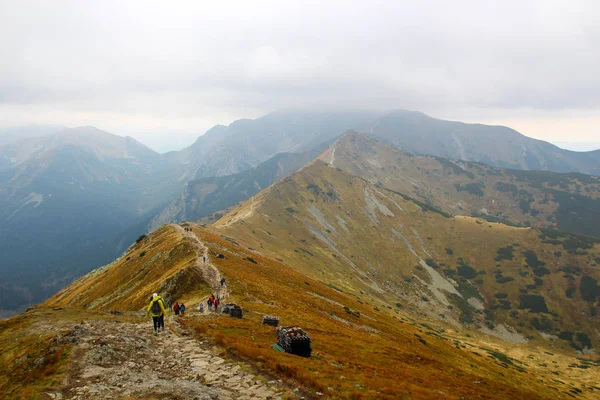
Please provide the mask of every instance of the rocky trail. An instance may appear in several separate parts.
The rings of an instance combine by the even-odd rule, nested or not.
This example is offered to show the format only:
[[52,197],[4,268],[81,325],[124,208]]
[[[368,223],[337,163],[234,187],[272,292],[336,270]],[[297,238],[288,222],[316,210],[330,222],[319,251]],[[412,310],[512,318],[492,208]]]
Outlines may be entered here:
[[76,342],[69,371],[63,387],[44,393],[46,399],[193,399],[280,399],[286,390],[279,381],[257,375],[250,366],[225,360],[209,342],[195,340],[178,324],[176,317],[172,316],[166,322],[167,330],[154,336],[150,320],[143,323],[118,323],[102,321],[87,321],[72,327],[69,340]]
[[[204,278],[211,286],[215,292],[214,294],[219,296],[222,304],[225,304],[229,297],[227,289],[227,285],[221,285],[220,283],[222,276],[219,270],[213,264],[207,248],[193,231],[186,231],[182,226],[173,224],[172,226],[180,232],[185,238],[189,240],[196,249],[197,255],[195,267],[201,271]],[[194,229],[194,225],[190,224],[190,228]],[[205,312],[208,312],[206,305],[205,307]]]

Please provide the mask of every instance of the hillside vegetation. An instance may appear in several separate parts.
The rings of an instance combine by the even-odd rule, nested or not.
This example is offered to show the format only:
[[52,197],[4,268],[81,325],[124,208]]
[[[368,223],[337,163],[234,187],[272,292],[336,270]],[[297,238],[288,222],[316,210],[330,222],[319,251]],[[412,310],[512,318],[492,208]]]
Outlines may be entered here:
[[43,304],[50,306],[71,306],[102,310],[138,310],[147,305],[150,295],[155,292],[170,293],[165,299],[167,301],[186,293],[197,291],[208,291],[208,285],[199,269],[195,265],[197,258],[197,252],[189,242],[184,240],[182,233],[170,226],[166,225],[147,236],[143,235],[123,256],[113,263],[93,271],[62,290]]
[[335,167],[376,184],[401,193],[449,214],[480,217],[490,221],[515,225],[549,227],[589,235],[600,236],[600,178],[576,173],[562,174],[544,171],[525,171],[495,168],[485,164],[446,159],[430,156],[417,156],[403,152],[394,147],[353,132],[348,132],[338,139],[320,158]]
[[562,348],[589,349],[600,344],[596,327],[598,323],[600,240],[553,231],[513,227],[469,217],[449,217],[424,204],[416,204],[402,195],[367,182],[317,160],[297,173],[262,192],[218,221],[215,227],[233,240],[264,254],[284,260],[286,264],[364,302],[374,298],[381,302],[380,308],[409,310],[416,315],[428,315],[442,320],[453,326],[481,330],[517,343],[536,338]]
[[[362,299],[290,268],[285,262],[260,254],[264,250],[252,249],[217,230],[192,225],[196,235],[207,248],[209,260],[227,280],[228,300],[241,305],[245,311],[243,320],[215,315],[190,315],[181,321],[194,330],[199,337],[208,338],[223,348],[232,357],[249,361],[259,369],[269,371],[283,379],[304,387],[311,397],[318,398],[317,391],[331,398],[393,399],[398,398],[427,399],[441,395],[448,399],[473,398],[556,398],[576,388],[585,397],[594,393],[594,372],[584,375],[577,369],[570,371],[567,366],[577,360],[558,354],[554,358],[561,369],[560,382],[544,384],[538,380],[551,376],[550,372],[536,366],[532,359],[521,361],[519,353],[509,355],[500,341],[475,333],[468,338],[461,333],[426,317],[415,318],[403,311],[388,309],[381,300],[373,296]],[[44,306],[74,306],[101,309],[109,306],[115,312],[137,311],[145,302],[146,296],[160,285],[162,295],[183,301],[192,309],[209,292],[197,289],[195,284],[177,286],[187,288],[176,295],[163,283],[169,279],[156,279],[151,273],[134,273],[138,282],[139,302],[127,294],[120,296],[115,287],[126,288],[133,282],[131,276],[124,273],[126,257],[139,257],[140,251],[148,251],[145,256],[156,257],[158,266],[163,264],[157,256],[167,250],[169,245],[174,248],[191,243],[176,236],[178,231],[169,225],[148,237],[144,245],[131,248],[121,260],[74,283],[63,292],[48,301]],[[264,314],[280,316],[283,325],[298,324],[310,333],[313,343],[313,356],[309,359],[278,352],[270,347],[277,339],[273,328],[260,324]],[[540,363],[544,357],[534,349],[520,348]],[[175,254],[180,266],[188,263],[188,252]],[[166,278],[180,267],[164,269]],[[112,293],[114,301],[106,302],[106,293]],[[225,254],[223,259],[213,258],[216,253]],[[106,285],[107,290],[92,290]],[[141,266],[130,266],[137,271]]]

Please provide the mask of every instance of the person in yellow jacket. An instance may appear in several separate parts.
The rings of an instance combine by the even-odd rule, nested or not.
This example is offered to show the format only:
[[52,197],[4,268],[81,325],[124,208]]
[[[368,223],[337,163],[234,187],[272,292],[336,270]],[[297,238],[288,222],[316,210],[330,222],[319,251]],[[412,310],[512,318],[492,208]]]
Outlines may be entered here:
[[160,330],[164,331],[164,316],[166,312],[165,310],[164,301],[161,296],[156,293],[154,293],[147,308],[147,315],[152,315],[154,330],[154,334],[157,335]]

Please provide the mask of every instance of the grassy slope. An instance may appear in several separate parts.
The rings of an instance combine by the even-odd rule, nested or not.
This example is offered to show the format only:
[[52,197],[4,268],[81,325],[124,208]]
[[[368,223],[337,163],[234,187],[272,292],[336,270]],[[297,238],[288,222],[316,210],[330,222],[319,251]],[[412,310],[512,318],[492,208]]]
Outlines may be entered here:
[[[226,278],[231,300],[243,306],[246,312],[242,320],[214,315],[202,318],[186,317],[186,323],[224,347],[233,356],[245,358],[283,378],[290,378],[307,387],[335,398],[405,398],[428,399],[444,395],[448,398],[556,398],[575,382],[586,394],[591,393],[581,385],[581,376],[559,376],[566,384],[538,382],[555,377],[548,372],[507,357],[499,342],[482,335],[462,336],[459,331],[441,328],[435,321],[424,317],[414,318],[402,311],[384,309],[381,300],[371,296],[361,297],[339,291],[302,273],[271,257],[260,255],[246,243],[224,236],[222,229],[210,228],[203,230],[196,227],[195,231],[209,248],[209,254],[224,253],[226,259],[212,259]],[[133,246],[123,258],[104,270],[96,271],[76,282],[48,301],[47,305],[73,305],[103,309],[108,307],[122,311],[136,311],[144,305],[147,293],[159,284],[150,272],[158,269],[168,276],[186,267],[189,259],[186,243],[172,227],[163,227],[139,245]],[[277,352],[269,347],[276,339],[274,328],[260,325],[263,314],[279,315],[283,325],[297,324],[307,330],[313,339],[314,357],[306,359]],[[80,318],[118,318],[90,310],[64,309],[49,316],[49,321],[69,321]],[[194,309],[199,295],[196,285],[181,285],[178,297]],[[181,247],[173,266],[164,268],[163,255]],[[143,250],[147,252],[143,257],[156,257],[153,264],[144,268],[139,256]],[[136,280],[141,282],[132,293],[118,296]],[[556,355],[562,366],[574,360]],[[52,382],[41,381],[38,386],[25,389],[38,390]],[[59,379],[61,369],[47,375],[52,379]],[[23,334],[25,327],[16,326],[13,335]],[[589,379],[597,379],[595,371],[585,371]],[[15,354],[4,362],[8,366],[17,358]],[[541,355],[532,350],[520,348],[526,354]],[[6,349],[11,340],[3,340],[1,349]],[[108,297],[114,298],[112,302],[97,301]],[[48,308],[43,308],[35,313],[49,313]],[[28,314],[15,318],[31,318]],[[8,384],[16,385],[12,377]]]
[[122,257],[111,265],[95,270],[67,287],[44,303],[49,306],[74,306],[95,309],[138,310],[146,306],[151,294],[158,291],[169,292],[174,299],[191,290],[201,290],[207,286],[198,272],[193,267],[196,257],[196,250],[171,226],[163,226],[138,243],[134,244]]
[[[227,279],[232,300],[244,307],[245,315],[243,319],[220,317],[207,320],[188,319],[187,323],[225,347],[233,355],[250,359],[280,375],[292,378],[309,387],[335,397],[348,398],[406,398],[429,399],[444,393],[450,398],[472,397],[489,398],[542,398],[552,392],[537,383],[534,377],[509,367],[509,373],[494,359],[474,355],[471,351],[455,349],[456,343],[442,337],[443,333],[425,324],[421,325],[403,313],[393,314],[375,311],[372,306],[291,269],[277,260],[262,256],[242,245],[221,236],[219,232],[201,231],[200,235],[212,254],[219,252],[225,254],[225,259],[214,261]],[[262,315],[280,315],[282,325],[299,325],[309,332],[313,340],[313,358],[306,359],[277,352],[269,347],[277,341],[274,328],[261,325]]]
[[[584,301],[578,288],[583,275],[600,279],[597,262],[600,251],[598,243],[590,249],[567,252],[563,241],[541,240],[539,231],[527,228],[516,228],[467,217],[447,218],[435,212],[429,212],[397,195],[317,161],[300,172],[273,186],[221,219],[216,226],[222,232],[264,253],[281,259],[298,270],[365,301],[374,298],[383,307],[403,307],[419,315],[428,314],[455,323],[471,316],[473,320],[472,328],[486,325],[492,328],[505,322],[527,336],[539,337],[534,326],[543,320],[552,324],[547,333],[556,334],[562,331],[585,332],[597,346],[600,339],[594,329],[598,325],[597,302]],[[429,261],[442,278],[445,274],[459,284],[457,290],[464,300],[480,297],[487,311],[480,312],[455,296],[445,303],[436,289],[429,283],[431,279],[419,259]],[[528,309],[521,309],[520,295],[524,293],[543,296],[550,313],[535,313]],[[548,271],[547,275],[537,276],[536,272],[546,273],[528,265],[526,254],[532,250]],[[513,259],[496,261],[498,249],[513,245]],[[461,265],[467,264],[478,275],[468,280],[460,277]],[[499,308],[497,294],[505,294],[510,309]],[[567,274],[559,269],[567,266],[577,268],[577,274]],[[569,348],[569,342],[557,340],[555,346]],[[565,290],[570,287],[575,288],[572,298],[566,297]],[[380,207],[389,215],[367,209]],[[499,283],[503,278],[513,278],[511,282]]]
[[125,316],[115,316],[110,314],[71,308],[49,307],[37,307],[7,320],[0,320],[0,368],[3,372],[0,376],[0,397],[6,399],[39,399],[38,395],[49,388],[59,386],[67,371],[73,342],[72,330],[75,325],[82,320],[99,319],[109,321],[123,321],[129,318]]
[[[343,136],[319,158],[329,163],[333,159],[334,166],[351,174],[382,185],[455,215],[484,216],[488,219],[509,222],[513,224],[555,227],[582,233],[600,235],[599,221],[594,221],[600,211],[600,178],[573,173],[563,174],[541,171],[521,171],[496,168],[483,164],[444,159],[430,156],[414,156],[359,134],[350,132]],[[574,218],[580,222],[574,224]]]

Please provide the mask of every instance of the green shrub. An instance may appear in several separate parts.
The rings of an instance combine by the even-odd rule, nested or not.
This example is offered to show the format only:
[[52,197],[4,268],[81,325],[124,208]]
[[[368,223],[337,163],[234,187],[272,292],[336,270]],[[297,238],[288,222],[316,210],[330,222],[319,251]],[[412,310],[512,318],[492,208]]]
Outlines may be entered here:
[[454,253],[452,248],[445,248],[446,253],[449,255],[453,255]]
[[527,264],[532,268],[537,268],[545,265],[544,261],[539,260],[535,252],[531,250],[526,250],[523,254],[525,257]]
[[509,310],[511,309],[511,302],[505,299],[499,299],[497,302],[498,308]]
[[497,283],[504,284],[502,283],[507,283],[515,280],[511,277],[506,277],[499,274],[498,273],[495,277]]
[[458,192],[465,191],[473,195],[480,196],[478,197],[483,197],[484,193],[483,189],[485,188],[485,184],[481,183],[470,183],[463,186],[459,184],[455,184],[455,187]]
[[452,269],[445,269],[442,271],[444,275],[448,277],[452,277],[456,276],[456,271]]
[[560,339],[564,340],[571,341],[573,337],[573,332],[567,331],[561,331],[558,336]]
[[575,334],[576,339],[583,347],[592,348],[592,344],[590,339],[589,336],[585,333],[584,333],[579,332]]
[[568,274],[571,274],[579,276],[581,275],[582,270],[580,267],[576,266],[564,266],[559,268],[559,271],[564,272]]
[[528,214],[529,213],[531,209],[530,205],[531,203],[529,200],[523,199],[519,201],[519,207],[524,214]]
[[146,255],[146,251],[144,251],[140,253],[139,256],[140,257],[142,257]]
[[496,261],[507,260],[511,260],[514,258],[513,251],[513,247],[509,245],[510,246],[503,247],[498,249],[497,252],[497,256],[495,259]]
[[495,296],[497,299],[506,299],[508,296],[508,294],[504,293],[496,293]]
[[553,325],[551,321],[545,317],[540,318],[535,317],[530,320],[532,326],[539,331],[549,332],[553,330]]
[[520,302],[519,309],[530,309],[531,312],[538,313],[547,313],[548,311],[545,301],[544,297],[539,295],[524,294],[519,296]]
[[567,298],[573,298],[574,293],[576,292],[576,288],[573,286],[566,288],[565,294]]
[[582,299],[583,299],[589,302],[595,302],[600,295],[600,288],[598,285],[597,280],[591,277],[587,276],[582,276],[580,283],[580,291]]
[[458,274],[462,277],[466,279],[471,279],[476,277],[477,273],[475,269],[468,265],[464,264],[459,266],[458,267]]
[[137,239],[136,242],[137,243],[138,243],[145,239],[148,236],[145,234],[140,235]]
[[550,270],[547,268],[542,266],[542,267],[535,268],[533,271],[536,276],[543,276],[549,274],[550,274]]
[[510,183],[498,182],[497,181],[496,188],[499,191],[511,193],[515,195],[518,193],[518,189],[516,185]]

